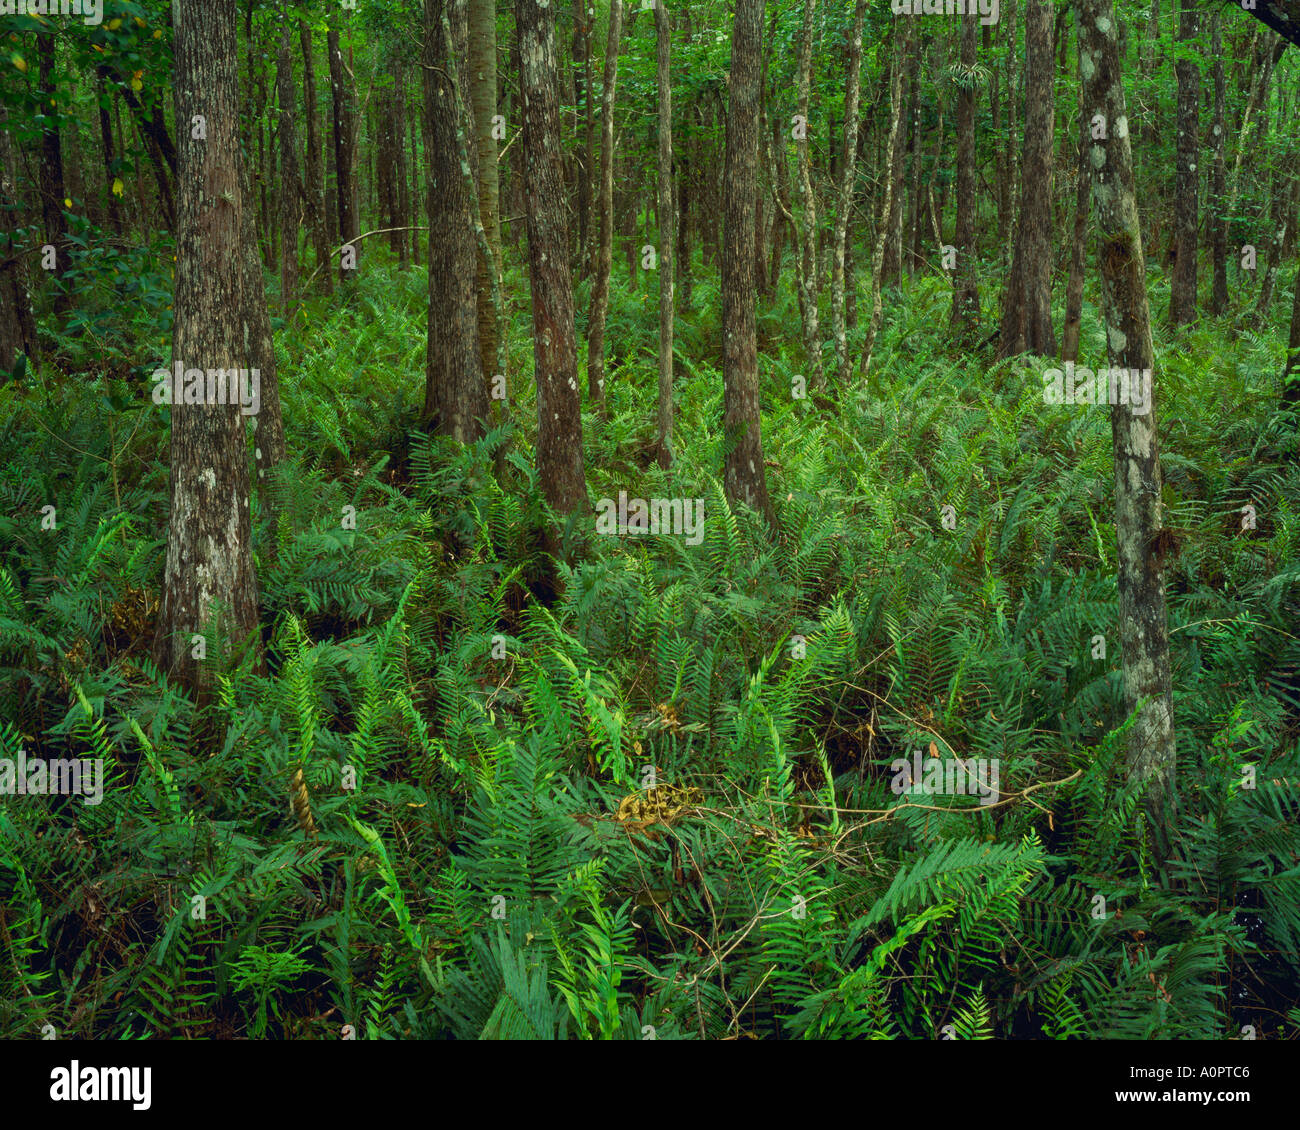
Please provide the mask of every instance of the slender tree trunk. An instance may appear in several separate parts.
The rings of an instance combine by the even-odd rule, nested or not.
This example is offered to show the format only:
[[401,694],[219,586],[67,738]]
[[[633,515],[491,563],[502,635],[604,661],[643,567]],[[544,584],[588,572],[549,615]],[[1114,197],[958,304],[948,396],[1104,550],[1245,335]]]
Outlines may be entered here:
[[866,0],[856,0],[853,26],[849,37],[845,113],[845,147],[842,167],[834,232],[831,295],[832,336],[834,340],[836,382],[841,389],[846,388],[851,374],[851,364],[848,352],[845,311],[846,303],[846,286],[853,286],[852,279],[847,270],[847,244],[848,228],[856,184],[856,169],[860,123],[861,52]]
[[922,52],[909,31],[909,54],[904,82],[907,93],[907,109],[900,126],[897,159],[891,161],[888,167],[891,183],[889,192],[890,210],[886,229],[888,233],[883,264],[877,279],[878,286],[899,280],[903,270],[903,214],[905,198],[905,177],[910,144],[915,144],[916,118],[919,95],[919,62]]
[[1090,181],[1089,160],[1091,131],[1080,88],[1080,123],[1078,152],[1076,164],[1076,197],[1070,266],[1066,294],[1066,305],[1063,329],[1062,360],[1077,363],[1080,340],[1082,305],[1086,268],[1087,229],[1091,186]]
[[1287,358],[1282,377],[1284,405],[1294,409],[1300,406],[1300,273],[1297,273],[1294,286],[1294,295],[1290,326]]
[[1213,69],[1214,93],[1213,126],[1213,160],[1210,211],[1210,237],[1213,272],[1212,292],[1210,309],[1213,315],[1220,315],[1226,310],[1228,298],[1226,265],[1227,259],[1226,172],[1225,156],[1226,134],[1226,88],[1222,36],[1222,9],[1216,8],[1213,15],[1211,54],[1215,61]]
[[[1252,89],[1242,117],[1241,127],[1238,133],[1238,146],[1229,184],[1228,204],[1224,214],[1230,219],[1234,216],[1239,192],[1241,167],[1246,154],[1260,151],[1266,129],[1266,117],[1260,112],[1266,104],[1267,91],[1274,67],[1288,43],[1270,32],[1264,32],[1263,66],[1259,69],[1258,78]],[[1260,120],[1256,126],[1256,136],[1252,143],[1248,137],[1251,126],[1258,114]]]
[[111,118],[109,110],[110,94],[101,72],[96,74],[96,88],[98,103],[98,112],[107,194],[107,215],[114,234],[120,237],[123,233],[123,218],[118,196],[114,191],[114,183],[119,178],[120,168],[115,146]]
[[[1177,80],[1177,123],[1175,201],[1175,258],[1171,281],[1170,321],[1175,327],[1195,321],[1197,308],[1197,242],[1199,226],[1198,194],[1199,120],[1200,77],[1196,62],[1190,58],[1180,58],[1175,65]],[[1180,0],[1178,42],[1188,45],[1198,34],[1197,0]]]
[[[1145,789],[1144,802],[1162,857],[1169,844],[1176,764],[1160,506],[1162,483],[1153,387],[1140,414],[1133,403],[1115,403],[1111,409],[1119,564],[1118,589],[1125,709],[1137,718],[1129,733],[1129,779]],[[1146,375],[1154,364],[1143,250],[1135,193],[1129,132],[1116,126],[1127,119],[1112,0],[1081,0],[1080,74],[1088,118],[1099,113],[1107,124],[1107,138],[1091,143],[1093,203],[1097,218],[1103,309],[1110,366]]]
[[722,272],[722,305],[725,451],[724,488],[732,506],[748,506],[774,524],[775,518],[768,494],[761,434],[761,418],[758,386],[754,265],[753,257],[761,68],[763,0],[736,0],[725,141]]
[[539,416],[537,450],[538,473],[544,497],[558,515],[568,515],[585,508],[587,502],[577,367],[572,282],[568,267],[568,236],[559,117],[554,6],[541,0],[516,0],[523,118],[524,165],[526,170],[528,257],[533,310],[534,365]]
[[911,46],[911,23],[902,33],[895,24],[895,49],[890,81],[890,122],[886,149],[885,184],[871,270],[872,310],[862,354],[860,371],[864,377],[868,374],[875,341],[882,318],[883,263],[886,251],[886,242],[891,237],[890,218],[893,214],[895,177],[894,171],[902,162],[901,122],[903,69]]
[[[201,114],[206,124],[206,140],[192,139],[190,130],[179,130],[178,175],[179,200],[174,294],[173,369],[246,369],[247,348],[240,338],[243,264],[257,251],[240,245],[246,232],[243,163],[237,137],[238,113],[234,0],[173,0],[175,120],[186,123]],[[251,640],[258,646],[258,591],[251,553],[250,498],[243,417],[239,404],[206,402],[171,404],[170,469],[170,517],[154,657],[159,667],[206,698],[213,680],[206,662],[222,658],[208,652],[223,640],[239,651]]]
[[612,265],[614,129],[613,114],[615,102],[622,5],[616,0],[611,0],[603,83],[601,121],[601,179],[599,205],[599,246],[594,275],[588,330],[588,352],[587,367],[589,400],[594,404],[602,403],[604,394],[605,366],[605,324],[608,305],[610,276]]
[[591,109],[591,49],[590,42],[591,20],[586,16],[588,0],[573,0],[571,49],[575,71],[575,114],[577,118],[578,154],[577,158],[578,172],[577,197],[579,278],[585,277],[590,267],[588,231],[591,201],[594,116]]
[[[339,31],[331,26],[327,35],[332,100],[336,185],[336,202],[340,243],[347,246],[340,258],[340,279],[345,285],[355,281],[362,251],[355,241],[360,234],[359,221],[356,208],[357,194],[355,181],[356,153],[355,145],[357,116],[355,94],[352,75],[347,71],[341,51]],[[348,266],[349,254],[346,248],[351,248],[352,267]]]
[[[412,206],[407,164],[406,129],[408,96],[406,68],[402,67],[400,73],[395,109],[395,119],[392,124],[396,159],[395,173],[397,201],[398,223],[404,229],[415,228],[415,214]],[[397,233],[400,270],[407,271],[411,263],[410,250],[415,234],[414,230],[402,230]]]
[[802,121],[795,131],[799,193],[801,206],[799,278],[799,297],[803,342],[809,370],[809,387],[819,390],[823,385],[820,332],[818,311],[819,277],[817,254],[817,222],[816,201],[811,184],[811,161],[808,137],[808,120],[813,32],[817,0],[804,0],[798,71],[798,115]]
[[1004,291],[999,356],[1005,358],[1028,352],[1050,357],[1056,353],[1055,333],[1051,318],[1052,262],[1052,197],[1051,188],[1054,126],[1054,74],[1051,36],[1052,12],[1049,0],[1026,0],[1026,107],[1022,167],[1021,204],[1011,271]]
[[333,293],[333,276],[329,266],[328,226],[325,217],[324,182],[321,146],[321,130],[316,88],[311,28],[300,18],[299,35],[304,70],[303,77],[307,152],[305,193],[307,204],[307,213],[316,259],[316,267],[324,277],[327,293]]
[[23,352],[32,364],[40,360],[26,257],[30,250],[18,240],[20,202],[17,190],[17,162],[8,117],[13,111],[0,102],[0,370],[7,374],[13,371],[17,352]]
[[52,32],[44,31],[37,34],[38,67],[42,109],[40,136],[39,188],[42,205],[42,230],[45,243],[55,248],[57,265],[51,275],[54,285],[54,310],[61,315],[71,309],[71,299],[64,288],[61,278],[70,265],[65,204],[66,190],[64,180],[61,127],[62,113],[54,72],[55,62],[55,38]]
[[665,4],[656,5],[655,18],[657,36],[656,53],[659,112],[658,129],[658,199],[657,210],[659,226],[659,359],[657,460],[660,466],[667,471],[672,461],[673,415],[674,260],[676,237],[676,217],[673,194],[672,94],[670,64],[672,43],[670,20]]
[[958,339],[967,344],[973,343],[979,319],[979,297],[975,265],[976,160],[975,149],[975,111],[976,91],[973,72],[976,60],[977,14],[963,16],[961,34],[961,60],[963,80],[958,96],[957,111],[957,154],[956,219],[954,239],[956,254],[956,272],[950,323]]
[[1294,154],[1289,153],[1281,159],[1272,173],[1269,215],[1270,220],[1265,269],[1256,305],[1254,319],[1257,326],[1265,326],[1272,301],[1278,271],[1284,256],[1284,250],[1291,227],[1295,221],[1293,202],[1293,187],[1297,172]]
[[287,18],[281,25],[277,56],[277,96],[279,103],[279,129],[280,169],[278,186],[280,213],[281,261],[281,299],[283,312],[288,316],[296,302],[299,272],[298,255],[298,235],[302,216],[301,201],[304,195],[299,179],[297,150],[298,144],[294,113],[296,105],[293,86],[293,74],[289,25]]

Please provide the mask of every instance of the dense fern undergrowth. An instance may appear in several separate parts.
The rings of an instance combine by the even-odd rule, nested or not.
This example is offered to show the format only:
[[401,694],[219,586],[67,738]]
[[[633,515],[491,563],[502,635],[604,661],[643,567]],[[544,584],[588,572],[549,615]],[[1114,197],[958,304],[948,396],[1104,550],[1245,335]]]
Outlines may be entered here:
[[[167,519],[166,414],[149,402],[146,372],[166,361],[166,310],[102,302],[44,366],[0,387],[0,756],[103,758],[104,798],[6,796],[0,804],[0,1036],[331,1038],[349,1024],[360,1038],[1236,1038],[1300,1033],[1300,640],[1300,475],[1295,434],[1277,408],[1283,340],[1221,321],[1157,341],[1176,709],[1179,813],[1173,859],[1153,865],[1139,799],[1125,790],[1109,425],[1106,408],[1046,408],[1040,370],[957,352],[946,342],[947,282],[923,277],[889,295],[873,374],[821,402],[789,395],[800,364],[793,293],[759,311],[765,442],[780,534],[729,508],[723,492],[717,295],[703,279],[678,319],[678,459],[668,474],[653,464],[655,300],[626,286],[613,294],[608,416],[585,415],[590,496],[704,498],[703,543],[664,536],[587,538],[564,564],[543,557],[549,516],[531,468],[535,418],[526,312],[515,299],[510,421],[472,449],[421,433],[424,274],[380,266],[377,252],[349,305],[311,304],[276,334],[290,459],[254,509],[266,664],[225,665],[212,701],[198,708],[149,662]],[[892,792],[890,762],[911,752],[998,759],[1003,803]],[[1097,330],[1080,354],[1105,364]]]

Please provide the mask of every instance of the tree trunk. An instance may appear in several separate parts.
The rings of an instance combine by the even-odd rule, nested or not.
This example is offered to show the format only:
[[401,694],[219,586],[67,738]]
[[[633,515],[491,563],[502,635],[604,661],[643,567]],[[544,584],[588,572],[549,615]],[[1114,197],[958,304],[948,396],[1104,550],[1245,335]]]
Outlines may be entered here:
[[[1168,631],[1163,571],[1164,543],[1160,511],[1162,481],[1157,438],[1157,418],[1152,388],[1145,413],[1137,414],[1132,403],[1111,405],[1114,456],[1116,522],[1119,557],[1119,609],[1125,708],[1136,720],[1129,733],[1129,780],[1145,790],[1144,803],[1162,857],[1169,842],[1176,770]],[[1146,375],[1153,369],[1153,352],[1142,246],[1124,94],[1111,0],[1081,0],[1080,73],[1088,118],[1099,113],[1107,124],[1107,138],[1091,142],[1093,205],[1097,216],[1103,312],[1110,365]]]
[[1022,193],[1011,272],[1004,291],[999,356],[1005,358],[1028,352],[1050,357],[1056,353],[1055,333],[1051,318],[1052,260],[1052,198],[1051,187],[1054,126],[1054,74],[1051,36],[1052,10],[1049,0],[1026,0],[1026,108],[1022,163]]
[[120,163],[116,153],[109,105],[111,96],[102,74],[96,74],[96,85],[99,123],[107,194],[107,212],[109,224],[115,235],[121,237],[123,233],[123,218],[118,196],[112,188],[120,173]]
[[1287,359],[1283,373],[1283,404],[1293,409],[1300,407],[1300,271],[1295,278],[1293,304],[1290,327]]
[[774,524],[775,519],[767,488],[762,443],[757,361],[754,261],[753,257],[759,117],[763,0],[735,0],[728,107],[726,122],[723,205],[722,302],[725,467],[724,487],[731,504],[749,506]]
[[468,168],[460,168],[468,150],[457,98],[456,63],[451,44],[449,0],[424,0],[424,33],[425,149],[427,168],[430,240],[428,274],[429,302],[427,324],[426,385],[423,419],[437,431],[467,444],[481,437],[487,416],[487,398],[478,335],[476,254],[472,202],[466,188]]
[[283,313],[288,317],[296,301],[299,271],[298,256],[298,235],[302,217],[301,202],[303,193],[299,180],[297,151],[298,145],[294,113],[296,102],[293,92],[293,73],[288,19],[281,25],[277,56],[277,96],[279,104],[279,132],[280,168],[278,185],[280,220],[281,258],[281,300]]
[[[327,34],[327,40],[332,98],[333,129],[336,181],[335,195],[338,220],[338,239],[346,249],[340,257],[340,279],[345,285],[355,281],[360,259],[361,249],[355,242],[360,233],[355,180],[356,154],[356,102],[352,76],[346,69],[340,46],[339,31],[331,26]],[[348,258],[347,247],[351,247],[352,267],[347,266]]]
[[[1175,65],[1177,80],[1177,126],[1175,194],[1175,258],[1171,280],[1170,321],[1175,327],[1195,321],[1197,305],[1197,279],[1199,116],[1200,79],[1197,64],[1192,58],[1180,58]],[[1197,0],[1180,0],[1178,39],[1179,43],[1188,44],[1198,35]]]
[[[173,0],[175,120],[188,123],[198,113],[206,122],[207,140],[194,140],[189,129],[178,130],[178,216],[174,298],[173,369],[247,368],[245,344],[240,341],[241,279],[246,253],[256,257],[256,248],[241,247],[244,230],[243,165],[237,134],[238,113],[234,0]],[[258,593],[251,553],[250,504],[244,421],[239,404],[206,402],[170,405],[170,518],[154,658],[160,668],[206,699],[213,680],[206,661],[223,659],[206,651],[225,641],[238,652],[250,639],[258,646]]]
[[523,164],[526,170],[528,258],[533,311],[534,364],[538,413],[537,466],[543,495],[554,511],[562,516],[578,512],[587,505],[580,397],[578,385],[572,282],[568,267],[568,233],[559,117],[554,7],[543,0],[516,0],[516,21],[519,40],[520,82],[523,104]]
[[978,15],[963,16],[961,34],[961,63],[964,73],[957,104],[957,154],[956,217],[954,239],[956,254],[956,272],[950,323],[959,341],[970,345],[974,340],[979,318],[979,297],[975,266],[976,159],[975,148],[975,108],[976,92],[972,74],[976,59],[976,38]]
[[911,45],[912,24],[908,23],[905,31],[900,32],[896,23],[894,27],[895,48],[890,81],[890,122],[886,150],[885,183],[871,271],[872,310],[862,354],[860,370],[864,377],[868,374],[875,340],[882,319],[883,264],[887,242],[892,235],[890,221],[896,201],[894,194],[895,177],[894,170],[902,164],[902,146],[900,132],[903,70]]
[[819,320],[818,312],[819,276],[817,253],[817,225],[816,202],[811,183],[811,162],[808,137],[812,45],[816,0],[804,0],[803,17],[798,68],[798,113],[803,129],[796,129],[796,146],[799,194],[801,207],[799,277],[799,298],[803,343],[809,371],[809,387],[821,390],[823,382]]
[[657,75],[659,110],[658,133],[658,196],[657,211],[659,226],[659,359],[657,460],[660,466],[667,471],[672,461],[673,401],[674,272],[674,255],[676,240],[676,215],[673,196],[672,96],[670,67],[671,51],[671,30],[669,16],[664,4],[660,3],[655,9]]
[[1256,303],[1254,318],[1256,326],[1262,327],[1266,324],[1278,273],[1283,257],[1288,234],[1295,221],[1293,202],[1293,186],[1297,172],[1294,154],[1288,153],[1279,160],[1272,173],[1269,215],[1270,220],[1265,269]]
[[575,71],[575,114],[579,114],[577,98],[581,97],[581,112],[577,122],[579,139],[577,201],[579,278],[585,277],[589,269],[589,236],[588,232],[591,200],[594,117],[591,107],[591,47],[590,42],[591,20],[586,14],[588,0],[573,0],[572,13],[573,30],[571,48]]
[[39,187],[42,206],[42,231],[45,244],[54,246],[56,253],[56,267],[52,273],[54,310],[61,315],[71,309],[71,298],[63,287],[62,276],[70,266],[67,233],[67,216],[64,202],[66,195],[62,154],[61,125],[62,115],[54,72],[55,56],[55,40],[53,32],[37,33],[39,85],[42,111],[40,137]]
[[477,165],[477,181],[480,216],[488,247],[488,255],[477,254],[478,295],[477,316],[481,359],[484,374],[505,376],[498,354],[501,342],[500,313],[492,301],[493,283],[500,289],[502,272],[497,142],[493,135],[493,118],[497,113],[496,19],[495,0],[469,0],[469,54],[470,94],[473,110]]
[[18,351],[24,353],[32,364],[40,360],[26,257],[30,249],[19,244],[16,233],[20,226],[19,211],[21,204],[17,194],[17,165],[15,151],[7,117],[12,112],[0,102],[0,368],[6,375],[13,371]]
[[1213,127],[1213,160],[1210,211],[1210,239],[1213,264],[1213,278],[1210,310],[1213,315],[1220,315],[1226,310],[1228,298],[1226,265],[1227,257],[1226,171],[1225,158],[1226,130],[1226,86],[1222,38],[1222,10],[1216,8],[1213,15],[1211,54],[1215,61],[1213,69],[1214,92]]
[[845,143],[833,240],[833,256],[831,290],[832,335],[834,340],[836,382],[841,389],[846,388],[852,371],[848,353],[845,311],[846,303],[846,286],[853,286],[846,262],[848,227],[856,184],[856,168],[860,122],[861,53],[866,0],[856,0],[853,26],[849,37],[845,113]]
[[306,186],[307,213],[316,259],[316,267],[324,277],[327,294],[333,293],[333,276],[329,264],[329,247],[324,194],[320,118],[317,99],[311,29],[304,20],[300,20],[299,33],[304,69],[303,81],[307,145]]
[[1090,197],[1090,182],[1089,159],[1091,130],[1080,90],[1079,112],[1080,116],[1079,142],[1076,166],[1076,196],[1071,257],[1067,287],[1061,356],[1064,361],[1077,362],[1081,331],[1082,303],[1086,268],[1087,229]]
[[589,316],[587,373],[589,401],[597,405],[603,400],[605,373],[605,326],[609,294],[609,283],[612,265],[614,128],[613,113],[615,101],[622,4],[615,0],[611,0],[603,82],[601,120],[601,179],[599,203],[599,246],[595,267]]

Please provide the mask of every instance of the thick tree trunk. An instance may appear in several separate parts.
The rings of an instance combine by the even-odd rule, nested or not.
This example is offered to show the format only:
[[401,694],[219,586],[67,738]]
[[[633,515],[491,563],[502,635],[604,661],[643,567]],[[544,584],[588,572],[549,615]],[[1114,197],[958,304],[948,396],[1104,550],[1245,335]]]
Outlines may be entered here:
[[819,276],[817,253],[817,218],[816,201],[811,182],[811,161],[808,137],[812,47],[816,0],[804,0],[798,71],[798,91],[797,112],[803,127],[796,130],[796,149],[801,218],[800,226],[799,299],[803,342],[809,373],[809,387],[819,390],[823,384],[820,331],[818,310]]
[[575,336],[574,301],[568,263],[568,235],[560,136],[554,7],[543,0],[516,0],[523,118],[524,165],[526,169],[528,259],[533,311],[534,362],[539,420],[537,454],[538,474],[544,496],[557,515],[568,515],[585,508],[587,502]]
[[487,397],[478,338],[476,255],[473,204],[468,188],[469,168],[460,166],[467,156],[466,125],[458,106],[455,59],[453,54],[448,4],[457,0],[424,0],[424,32],[425,150],[427,169],[430,238],[428,280],[429,294],[426,365],[426,393],[422,418],[438,431],[466,444],[482,436],[487,413]]
[[478,293],[477,318],[483,371],[487,376],[504,375],[504,366],[498,359],[501,344],[500,313],[492,299],[494,285],[499,290],[502,278],[497,141],[493,135],[493,118],[497,113],[496,12],[494,0],[469,0],[469,54],[470,96],[473,110],[480,220],[486,236],[488,254],[477,253]]
[[[1197,308],[1197,278],[1199,121],[1200,78],[1196,62],[1190,58],[1180,58],[1175,65],[1177,80],[1177,126],[1175,194],[1175,258],[1171,281],[1170,322],[1177,327],[1195,321]],[[1188,45],[1198,34],[1197,0],[1180,0],[1178,42]]]
[[[178,215],[172,369],[247,369],[248,350],[240,339],[243,265],[257,250],[242,245],[246,233],[243,162],[237,136],[238,113],[234,0],[173,0],[175,119],[184,123],[201,114],[206,122],[206,140],[192,139],[190,130],[178,130]],[[205,698],[211,685],[208,662],[222,660],[214,651],[222,640],[239,652],[251,639],[257,647],[258,594],[250,547],[250,500],[244,420],[239,403],[206,402],[171,404],[170,473],[170,517],[154,658],[161,669]]]
[[603,83],[601,119],[601,180],[599,198],[599,243],[595,267],[589,316],[587,372],[589,401],[597,405],[603,400],[605,373],[605,326],[609,294],[609,283],[612,265],[614,129],[613,114],[616,94],[618,54],[621,28],[621,3],[611,0]]
[[959,341],[969,344],[974,340],[979,318],[979,299],[975,263],[976,162],[975,147],[975,106],[976,94],[973,71],[976,60],[976,36],[979,16],[972,14],[963,17],[961,35],[961,63],[964,73],[957,104],[957,155],[956,216],[954,242],[956,253],[956,272],[950,323]]
[[[1129,733],[1129,779],[1145,789],[1144,803],[1162,856],[1168,848],[1176,768],[1168,633],[1163,568],[1164,544],[1160,511],[1162,481],[1157,438],[1157,421],[1153,386],[1144,398],[1147,411],[1139,413],[1132,402],[1113,404],[1111,410],[1119,568],[1119,608],[1125,707],[1136,719]],[[1107,138],[1091,142],[1090,162],[1098,230],[1103,309],[1110,366],[1148,377],[1154,365],[1142,243],[1112,0],[1081,0],[1080,73],[1088,118],[1099,113],[1107,124]]]
[[725,456],[724,487],[731,504],[749,506],[773,523],[775,519],[767,488],[761,436],[761,418],[758,386],[754,265],[753,256],[762,41],[763,0],[736,0],[725,139],[722,272],[722,306]]
[[853,25],[849,39],[846,84],[844,160],[842,164],[832,250],[831,309],[832,335],[834,340],[836,382],[841,389],[846,388],[851,374],[851,364],[848,353],[846,318],[846,286],[854,285],[847,267],[848,228],[855,190],[860,117],[861,57],[866,0],[856,0]]
[[1052,198],[1051,187],[1054,126],[1054,74],[1051,36],[1052,12],[1049,0],[1026,0],[1026,106],[1022,166],[1022,194],[1011,272],[1004,291],[999,356],[1005,358],[1028,352],[1051,357],[1057,350],[1051,315],[1052,265]]

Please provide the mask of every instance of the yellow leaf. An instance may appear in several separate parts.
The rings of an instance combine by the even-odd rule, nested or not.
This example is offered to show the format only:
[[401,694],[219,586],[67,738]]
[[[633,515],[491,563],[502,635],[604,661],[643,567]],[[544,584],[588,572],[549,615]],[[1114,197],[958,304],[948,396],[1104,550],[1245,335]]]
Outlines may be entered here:
[[122,180],[119,178],[115,178],[112,185],[112,192],[115,196],[122,197],[124,190],[124,186]]
[[122,21],[119,17],[110,21],[107,26],[109,30],[116,30],[121,27]]
[[28,65],[22,57],[15,52],[11,57],[14,66],[22,73],[26,74],[28,70]]
[[138,92],[142,91],[142,82],[137,78],[133,78],[130,85],[133,91]]
[[70,198],[65,198],[64,202],[66,207],[70,209],[73,205]]
[[137,16],[138,17],[134,17],[134,21],[137,27],[141,27],[142,28],[146,26],[146,24],[144,20]]
[[156,39],[160,39],[163,34],[161,29],[154,31],[152,38]]

